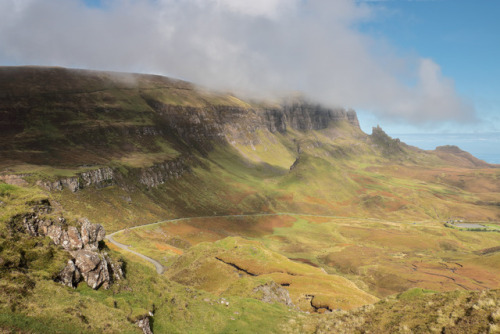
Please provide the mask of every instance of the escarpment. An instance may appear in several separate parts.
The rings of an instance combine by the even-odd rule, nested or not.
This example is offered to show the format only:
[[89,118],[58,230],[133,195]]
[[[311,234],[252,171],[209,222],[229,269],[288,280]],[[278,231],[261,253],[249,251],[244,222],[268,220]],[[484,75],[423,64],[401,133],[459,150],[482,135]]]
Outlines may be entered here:
[[112,185],[114,182],[114,173],[112,169],[108,167],[104,167],[80,173],[76,176],[59,179],[55,181],[38,181],[37,184],[49,190],[62,190],[66,188],[74,192],[78,191],[80,189],[87,188],[91,186],[98,188],[103,188]]
[[[157,153],[162,151],[166,145],[183,153],[187,151],[205,153],[213,149],[214,145],[234,141],[251,144],[250,136],[258,130],[284,134],[289,130],[306,131],[324,129],[339,122],[345,122],[359,128],[355,112],[351,110],[325,108],[308,102],[298,102],[269,106],[246,103],[232,96],[213,93],[203,93],[187,83],[157,76],[133,75],[133,83],[125,82],[115,74],[103,72],[80,71],[57,68],[13,68],[1,68],[0,75],[0,90],[3,94],[0,104],[0,156],[13,162],[67,166],[94,165],[106,165],[111,161],[133,153]],[[49,186],[56,189],[63,187],[77,189],[76,180],[68,180],[63,184]],[[87,181],[82,174],[83,183],[97,184],[94,180]],[[29,92],[23,89],[28,83],[30,88]],[[106,173],[103,180],[110,180]]]
[[153,166],[145,168],[139,170],[139,182],[149,188],[153,188],[165,183],[169,180],[174,179],[178,179],[186,173],[190,172],[190,168],[189,163],[191,159],[183,157],[178,158],[174,159],[155,164]]
[[[129,189],[137,187],[155,188],[171,180],[176,180],[191,172],[199,160],[207,157],[215,148],[231,145],[238,150],[255,147],[267,140],[271,142],[260,147],[264,150],[276,143],[281,135],[334,128],[340,123],[359,128],[355,111],[340,108],[332,109],[300,100],[271,105],[247,103],[233,96],[202,92],[190,84],[162,77],[145,75],[131,75],[134,80],[125,81],[113,73],[71,70],[59,68],[0,68],[0,92],[4,92],[0,104],[0,168],[13,165],[59,166],[65,176],[40,174],[27,172],[12,174],[6,168],[0,176],[6,183],[35,183],[51,192],[67,189],[74,193],[89,188],[99,189],[114,186]],[[24,88],[28,83],[30,88],[28,93]],[[252,161],[259,161],[259,156]]]

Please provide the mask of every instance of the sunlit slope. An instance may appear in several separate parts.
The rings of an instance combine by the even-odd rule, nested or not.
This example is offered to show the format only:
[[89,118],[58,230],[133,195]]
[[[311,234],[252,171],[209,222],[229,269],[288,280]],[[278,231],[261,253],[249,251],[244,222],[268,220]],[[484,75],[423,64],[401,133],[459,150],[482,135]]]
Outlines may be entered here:
[[110,168],[113,174],[103,183],[86,186],[74,193],[64,188],[52,190],[52,195],[68,210],[100,221],[111,230],[170,217],[259,212],[296,212],[398,219],[447,219],[451,217],[479,220],[494,220],[499,218],[499,170],[472,158],[457,149],[441,149],[435,152],[420,150],[390,138],[378,126],[370,136],[361,131],[354,112],[341,109],[328,109],[298,99],[285,102],[246,102],[233,96],[200,89],[188,83],[157,76],[47,68],[0,68],[0,87],[4,95],[0,102],[0,169],[6,183],[14,176],[29,184],[55,182],[100,168]]
[[[369,293],[379,297],[383,297],[415,287],[438,291],[496,289],[500,288],[500,269],[499,233],[462,231],[446,227],[442,223],[429,221],[405,222],[368,219],[340,218],[313,215],[281,215],[199,218],[163,223],[120,233],[114,238],[161,262],[166,266],[172,268],[169,272],[187,284],[192,284],[213,291],[224,292],[236,278],[233,269],[215,259],[220,243],[228,243],[227,238],[237,236],[259,241],[255,247],[255,253],[261,252],[263,247],[292,261],[286,264],[292,269],[299,263],[312,274],[320,267],[328,273],[347,278]],[[268,267],[273,273],[280,272],[270,260],[261,265],[256,261],[247,261],[248,254],[240,254],[239,247],[232,250],[233,256],[218,259],[234,264],[252,274],[264,275]],[[290,283],[285,277],[294,280],[296,276],[274,275],[268,276],[280,283]],[[303,293],[314,284],[310,283],[301,285]],[[228,271],[227,277],[219,273]],[[189,259],[198,265],[191,266]]]
[[349,309],[374,302],[378,299],[359,289],[351,282],[346,279],[336,275],[328,275],[319,268],[298,262],[294,262],[283,256],[268,249],[259,242],[246,240],[241,238],[227,238],[214,243],[203,243],[190,249],[176,260],[169,268],[166,274],[169,278],[182,284],[224,295],[239,295],[248,296],[257,295],[255,290],[258,286],[273,281],[286,288],[289,292],[293,304],[305,311],[344,309]]
[[[322,107],[304,100],[248,102],[227,94],[210,92],[184,82],[161,77],[48,68],[0,68],[0,249],[6,270],[1,272],[0,329],[42,332],[134,332],[132,323],[137,315],[155,311],[153,328],[160,332],[298,332],[360,331],[389,332],[418,328],[423,331],[449,326],[464,332],[497,327],[498,320],[492,310],[498,302],[498,292],[474,293],[428,294],[427,288],[435,291],[499,289],[499,233],[461,231],[443,226],[446,220],[463,220],[497,226],[500,218],[500,170],[451,146],[426,152],[389,137],[377,126],[369,136],[360,130],[354,111]],[[143,260],[108,243],[109,252],[124,257],[128,278],[108,291],[94,291],[81,286],[73,292],[51,280],[65,264],[66,257],[48,241],[10,234],[7,221],[14,215],[28,211],[35,200],[47,199],[66,219],[85,217],[102,224],[108,232],[124,229],[115,239],[162,263],[168,270],[160,276]],[[449,315],[423,319],[425,327],[419,327],[418,316],[427,306]],[[129,230],[125,228],[178,217],[201,217]],[[414,287],[418,288],[370,307],[356,308]],[[271,293],[282,297],[288,293],[293,306],[274,296],[275,305],[262,302]],[[319,318],[295,310],[322,312],[333,310],[334,314]],[[463,307],[470,311],[450,315],[450,309]],[[57,296],[57,305],[47,305],[48,296]]]

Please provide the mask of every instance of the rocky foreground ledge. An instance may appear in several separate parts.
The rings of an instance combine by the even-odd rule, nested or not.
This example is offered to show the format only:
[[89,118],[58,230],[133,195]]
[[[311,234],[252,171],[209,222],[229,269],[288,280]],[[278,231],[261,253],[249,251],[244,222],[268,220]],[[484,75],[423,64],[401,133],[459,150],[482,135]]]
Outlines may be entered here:
[[47,201],[36,207],[33,211],[13,218],[10,224],[20,232],[24,232],[32,236],[47,236],[51,238],[55,244],[60,246],[70,254],[72,258],[68,260],[67,264],[57,277],[56,280],[70,287],[76,287],[81,281],[85,281],[93,290],[102,287],[107,290],[113,282],[123,278],[122,263],[113,260],[104,252],[99,249],[99,242],[103,240],[106,234],[104,228],[99,224],[94,224],[85,218],[78,220],[76,226],[69,226],[65,218],[61,217],[55,218],[46,216],[51,210],[50,204]]

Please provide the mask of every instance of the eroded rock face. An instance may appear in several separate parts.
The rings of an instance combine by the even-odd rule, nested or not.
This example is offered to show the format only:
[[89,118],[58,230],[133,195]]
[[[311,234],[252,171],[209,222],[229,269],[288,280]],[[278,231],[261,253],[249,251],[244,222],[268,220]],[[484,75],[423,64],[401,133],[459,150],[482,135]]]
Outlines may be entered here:
[[187,172],[190,172],[190,168],[188,166],[184,157],[179,157],[178,159],[171,160],[156,164],[150,167],[144,168],[140,171],[139,182],[145,185],[150,188],[159,186],[172,179],[178,179]]
[[110,274],[108,268],[108,263],[105,257],[99,253],[86,250],[81,250],[74,253],[76,266],[81,270],[81,273],[85,281],[91,288],[96,289],[102,285],[106,290],[109,286],[110,279]]
[[81,278],[81,274],[79,270],[75,265],[76,264],[72,261],[74,260],[69,260],[66,266],[61,272],[58,276],[56,280],[69,287],[76,287],[76,285],[80,282]]
[[79,189],[86,188],[92,186],[99,188],[103,188],[112,185],[114,182],[114,173],[112,169],[108,167],[104,167],[93,170],[87,172],[83,172],[71,177],[61,179],[54,181],[38,181],[37,185],[41,186],[50,191],[56,190],[60,191],[66,188],[73,192],[77,192]]
[[105,235],[105,231],[101,224],[92,224],[88,219],[84,218],[80,220],[81,226],[81,239],[84,245],[84,249],[89,249],[94,251],[98,249],[98,242],[104,240]]
[[82,181],[81,184],[82,187],[88,187],[94,184],[98,188],[102,188],[108,185],[112,184],[114,176],[113,170],[108,167],[100,168],[86,172],[84,172],[79,174]]
[[83,242],[80,233],[76,227],[72,226],[70,226],[67,231],[69,240],[69,245],[71,250],[78,250],[82,248],[83,246]]
[[61,187],[60,191],[64,187],[65,187],[69,189],[73,192],[75,192],[79,190],[80,189],[80,185],[79,178],[77,177],[71,177],[64,179],[60,180]]

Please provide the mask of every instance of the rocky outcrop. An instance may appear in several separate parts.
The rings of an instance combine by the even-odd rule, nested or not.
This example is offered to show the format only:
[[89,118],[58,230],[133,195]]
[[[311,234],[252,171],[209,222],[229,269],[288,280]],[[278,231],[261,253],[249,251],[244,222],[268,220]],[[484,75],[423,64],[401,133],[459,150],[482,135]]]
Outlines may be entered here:
[[385,156],[392,156],[404,153],[403,147],[404,145],[398,138],[394,139],[387,135],[383,129],[379,126],[372,128],[372,133],[370,137],[375,146],[379,148]]
[[149,188],[153,188],[165,183],[169,180],[174,179],[178,179],[191,170],[186,161],[187,159],[183,157],[178,158],[173,160],[166,161],[161,163],[155,164],[153,166],[141,169],[139,177],[139,182]]
[[80,188],[86,188],[84,187],[94,186],[98,188],[102,188],[111,185],[113,182],[113,178],[114,174],[112,169],[108,167],[104,167],[85,172],[79,174],[80,180]]
[[104,240],[105,235],[105,231],[101,224],[92,224],[88,219],[84,218],[80,220],[81,226],[81,239],[83,243],[85,249],[93,251],[98,251],[98,242]]
[[24,177],[27,175],[23,174],[7,174],[3,175],[0,175],[0,181],[2,181],[8,184],[20,186],[24,186],[28,184],[24,179]]
[[[79,229],[74,226],[69,226],[63,217],[59,217],[57,221],[42,214],[42,210],[39,208],[30,213],[13,218],[9,225],[10,227],[28,234],[32,236],[45,236],[50,237],[55,244],[60,246],[71,254],[72,257],[57,277],[56,280],[67,286],[76,287],[79,282],[83,280],[93,289],[97,289],[101,287],[107,289],[113,281],[117,281],[123,278],[122,264],[112,260],[107,253],[99,251],[99,242],[105,239],[105,229],[99,224],[93,224],[88,219],[84,218],[78,221]],[[45,212],[49,209],[45,208]]]
[[103,167],[85,172],[79,173],[75,176],[61,179],[54,181],[38,181],[37,185],[41,186],[50,191],[68,189],[73,192],[76,192],[81,189],[86,188],[93,186],[97,188],[103,188],[114,184],[114,173],[112,169],[108,167]]
[[270,282],[266,284],[259,286],[253,289],[253,293],[260,293],[261,295],[260,300],[267,303],[280,303],[290,307],[295,307],[290,297],[288,290],[287,290],[274,282]]
[[135,322],[135,323],[143,332],[143,334],[153,334],[153,333],[150,327],[150,321],[148,316],[147,316],[143,318]]
[[78,268],[85,281],[92,289],[96,289],[102,285],[106,290],[109,286],[111,279],[109,269],[108,270],[107,253],[106,255],[91,251],[85,250],[80,250],[72,253],[75,258],[75,262],[76,268]]
[[81,274],[79,270],[75,265],[74,260],[68,260],[68,262],[64,269],[61,271],[58,277],[59,281],[63,284],[69,287],[74,287],[80,282],[81,278]]

